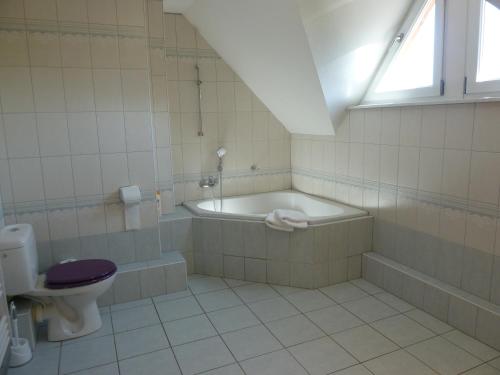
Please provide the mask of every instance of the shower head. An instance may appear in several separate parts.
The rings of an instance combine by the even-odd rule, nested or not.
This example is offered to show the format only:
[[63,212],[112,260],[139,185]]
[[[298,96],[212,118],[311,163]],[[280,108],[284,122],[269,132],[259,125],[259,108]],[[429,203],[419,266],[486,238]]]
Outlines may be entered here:
[[218,158],[221,159],[225,156],[226,152],[227,152],[225,148],[221,147],[217,149],[216,153]]

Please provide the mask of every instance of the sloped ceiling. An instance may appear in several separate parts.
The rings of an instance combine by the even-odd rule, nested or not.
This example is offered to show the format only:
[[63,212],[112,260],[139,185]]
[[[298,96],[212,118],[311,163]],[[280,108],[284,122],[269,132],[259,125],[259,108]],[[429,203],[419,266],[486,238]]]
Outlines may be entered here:
[[183,13],[211,45],[287,128],[291,133],[302,134],[331,135],[344,118],[346,106],[359,103],[384,53],[409,7],[412,0],[164,0],[164,11]]

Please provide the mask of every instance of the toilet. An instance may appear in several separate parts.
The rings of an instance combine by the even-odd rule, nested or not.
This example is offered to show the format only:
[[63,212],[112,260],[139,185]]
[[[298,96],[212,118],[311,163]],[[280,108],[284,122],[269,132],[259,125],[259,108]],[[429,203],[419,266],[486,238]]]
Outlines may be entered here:
[[48,321],[48,341],[60,341],[80,337],[96,331],[102,326],[101,316],[96,302],[97,298],[110,288],[115,278],[117,269],[115,264],[108,260],[99,259],[79,260],[70,260],[54,265],[44,274],[38,274],[38,260],[35,237],[32,226],[28,224],[18,224],[6,226],[0,231],[0,257],[4,275],[5,288],[7,295],[12,296],[21,295],[41,303],[36,305],[35,312],[37,321]]

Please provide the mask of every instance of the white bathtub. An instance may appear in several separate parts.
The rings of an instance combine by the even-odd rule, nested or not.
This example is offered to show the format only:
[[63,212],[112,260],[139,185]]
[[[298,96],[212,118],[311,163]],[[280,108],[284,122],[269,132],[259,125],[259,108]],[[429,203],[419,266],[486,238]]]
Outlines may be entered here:
[[205,199],[205,200],[186,202],[184,204],[188,209],[198,216],[242,220],[254,220],[263,221],[268,213],[276,209],[291,209],[300,211],[306,214],[309,218],[308,222],[310,225],[323,224],[346,219],[357,217],[367,216],[367,212],[333,201],[312,196],[296,191],[279,191],[274,192],[232,197],[223,199],[222,210],[220,210],[220,200]]

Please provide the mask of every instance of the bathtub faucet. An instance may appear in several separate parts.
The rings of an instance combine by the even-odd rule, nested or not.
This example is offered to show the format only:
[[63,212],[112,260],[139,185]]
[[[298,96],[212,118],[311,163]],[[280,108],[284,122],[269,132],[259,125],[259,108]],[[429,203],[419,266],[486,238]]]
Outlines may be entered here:
[[215,176],[209,176],[206,178],[202,178],[199,182],[199,186],[202,188],[211,188],[215,186],[218,182],[218,178]]

